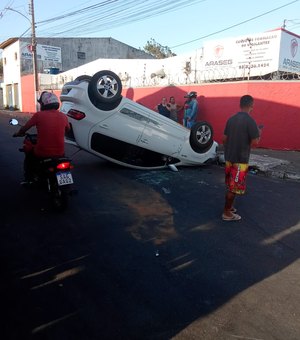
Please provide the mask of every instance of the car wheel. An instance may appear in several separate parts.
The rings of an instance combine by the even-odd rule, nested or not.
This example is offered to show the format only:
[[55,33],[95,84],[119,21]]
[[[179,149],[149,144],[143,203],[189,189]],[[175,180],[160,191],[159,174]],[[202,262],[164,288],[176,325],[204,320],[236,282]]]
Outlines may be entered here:
[[92,78],[91,76],[87,75],[80,75],[82,76],[78,76],[75,80],[75,81],[79,81],[79,82],[83,81],[87,81],[89,82]]
[[122,88],[122,84],[120,78],[113,72],[108,70],[104,70],[96,73],[92,78],[89,84],[88,88],[90,99],[92,102],[95,100],[102,103],[113,103],[119,100],[121,96]]
[[213,131],[212,127],[209,123],[205,122],[197,122],[192,126],[190,134],[190,144],[193,150],[198,153],[203,153],[207,151],[211,146],[213,143]]

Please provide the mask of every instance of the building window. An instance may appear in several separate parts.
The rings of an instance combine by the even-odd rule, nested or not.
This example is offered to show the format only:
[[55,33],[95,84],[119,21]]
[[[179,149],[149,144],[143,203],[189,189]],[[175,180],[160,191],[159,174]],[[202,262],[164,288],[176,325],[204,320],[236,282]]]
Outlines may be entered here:
[[15,59],[15,60],[19,59],[17,57],[17,53],[16,51],[14,55]]
[[7,62],[6,61],[6,56],[4,59],[4,64],[5,66]]
[[77,52],[77,58],[80,59],[86,59],[86,55],[85,52]]

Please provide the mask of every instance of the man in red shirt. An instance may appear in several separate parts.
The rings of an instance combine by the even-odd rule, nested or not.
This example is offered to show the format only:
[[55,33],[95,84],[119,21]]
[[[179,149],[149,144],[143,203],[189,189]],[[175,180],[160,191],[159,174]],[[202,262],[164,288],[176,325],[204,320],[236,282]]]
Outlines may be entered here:
[[30,172],[29,168],[32,166],[34,161],[39,158],[58,157],[64,156],[64,140],[65,132],[69,131],[70,127],[66,115],[59,111],[59,101],[56,95],[50,92],[44,91],[38,100],[41,106],[40,111],[36,112],[32,117],[18,132],[14,134],[14,137],[24,136],[26,131],[35,126],[37,130],[37,143],[33,147],[33,152],[27,152],[24,163],[25,176],[25,180],[29,180],[27,177]]

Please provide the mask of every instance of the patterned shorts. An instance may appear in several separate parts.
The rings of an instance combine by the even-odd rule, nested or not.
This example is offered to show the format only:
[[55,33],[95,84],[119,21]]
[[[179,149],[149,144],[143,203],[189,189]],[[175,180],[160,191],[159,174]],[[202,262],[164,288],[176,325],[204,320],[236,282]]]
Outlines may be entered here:
[[226,161],[225,166],[225,183],[229,191],[233,193],[241,195],[245,193],[246,187],[246,179],[248,171],[248,167],[249,165],[245,163],[232,163],[228,161]]

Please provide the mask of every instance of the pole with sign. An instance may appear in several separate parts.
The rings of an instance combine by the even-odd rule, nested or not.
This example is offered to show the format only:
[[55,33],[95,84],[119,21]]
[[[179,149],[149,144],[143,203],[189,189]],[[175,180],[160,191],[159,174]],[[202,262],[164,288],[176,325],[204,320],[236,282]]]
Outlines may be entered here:
[[36,110],[38,110],[37,105],[38,94],[39,88],[38,77],[37,58],[37,47],[35,31],[35,26],[34,7],[34,1],[30,0],[29,7],[32,20],[31,19],[32,39],[32,46],[33,66],[34,86],[34,91],[35,95],[34,97],[36,108]]

